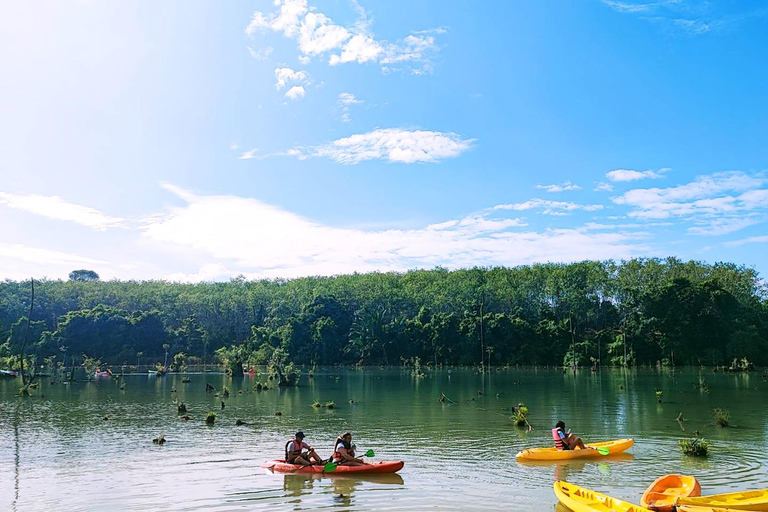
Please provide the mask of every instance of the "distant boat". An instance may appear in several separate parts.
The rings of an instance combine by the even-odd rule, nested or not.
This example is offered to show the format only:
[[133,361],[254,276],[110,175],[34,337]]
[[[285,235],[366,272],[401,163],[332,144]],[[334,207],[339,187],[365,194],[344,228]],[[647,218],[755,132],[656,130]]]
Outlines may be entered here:
[[0,378],[14,378],[18,376],[18,372],[10,370],[0,370]]
[[167,372],[164,370],[148,370],[148,375],[150,376],[161,377],[165,376]]
[[102,371],[101,371],[97,369],[94,374],[94,376],[96,380],[109,378],[112,376],[112,372],[110,370]]

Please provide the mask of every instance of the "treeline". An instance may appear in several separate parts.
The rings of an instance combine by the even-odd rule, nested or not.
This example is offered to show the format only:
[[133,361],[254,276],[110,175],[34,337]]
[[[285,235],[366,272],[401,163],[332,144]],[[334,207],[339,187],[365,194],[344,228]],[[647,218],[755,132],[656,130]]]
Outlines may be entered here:
[[[167,354],[211,362],[215,359],[233,368],[267,363],[276,353],[298,364],[399,364],[419,358],[422,364],[478,365],[537,364],[619,365],[628,364],[720,365],[745,358],[759,365],[768,364],[768,302],[763,284],[754,270],[732,264],[707,264],[670,258],[564,264],[541,264],[511,268],[497,267],[450,271],[443,269],[252,281],[239,278],[223,283],[184,284],[158,281],[36,280],[34,306],[27,339],[29,351],[40,361],[44,358],[85,355],[112,364],[164,361]],[[31,282],[3,281],[0,288],[0,363],[12,364],[25,335]]]

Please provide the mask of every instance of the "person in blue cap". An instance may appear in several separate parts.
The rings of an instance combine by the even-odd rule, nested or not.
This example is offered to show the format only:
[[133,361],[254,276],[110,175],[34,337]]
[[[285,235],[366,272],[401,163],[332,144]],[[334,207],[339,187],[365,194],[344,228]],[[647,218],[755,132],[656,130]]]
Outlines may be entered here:
[[285,460],[287,463],[298,464],[306,466],[316,463],[322,463],[323,459],[316,453],[314,448],[302,440],[306,437],[302,431],[297,431],[293,439],[287,442],[285,448]]

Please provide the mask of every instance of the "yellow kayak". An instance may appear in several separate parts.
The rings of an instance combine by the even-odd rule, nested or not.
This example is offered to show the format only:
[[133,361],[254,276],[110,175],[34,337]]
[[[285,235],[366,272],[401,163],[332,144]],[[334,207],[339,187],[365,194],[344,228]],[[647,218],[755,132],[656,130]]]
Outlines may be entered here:
[[557,497],[562,504],[574,512],[653,512],[648,509],[593,491],[562,481],[556,481],[554,484],[554,491]]
[[635,440],[631,439],[622,439],[589,444],[587,448],[583,449],[567,450],[559,450],[555,447],[539,448],[531,448],[520,451],[515,457],[519,460],[563,460],[594,457],[600,457],[602,454],[597,450],[603,451],[608,450],[607,456],[622,452],[633,446]]
[[[676,512],[744,512],[739,509],[717,507],[695,506],[690,506],[682,505],[675,508]],[[768,509],[760,509],[763,510],[768,510]]]
[[768,489],[758,490],[728,493],[696,497],[681,497],[677,499],[678,510],[680,510],[680,505],[688,507],[693,506],[702,507],[716,509],[724,509],[756,511],[768,511]]
[[671,474],[657,478],[647,489],[642,496],[640,503],[643,507],[661,512],[672,512],[675,508],[677,500],[681,497],[697,497],[701,495],[701,486],[694,476]]

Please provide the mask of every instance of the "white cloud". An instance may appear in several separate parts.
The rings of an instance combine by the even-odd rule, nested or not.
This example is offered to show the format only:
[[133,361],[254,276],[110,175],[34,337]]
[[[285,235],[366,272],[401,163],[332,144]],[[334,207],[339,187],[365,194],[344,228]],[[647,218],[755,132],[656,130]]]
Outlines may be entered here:
[[296,99],[305,96],[305,90],[303,86],[292,86],[284,95],[290,99]]
[[376,62],[386,71],[391,71],[393,63],[407,63],[412,66],[412,73],[421,74],[431,71],[430,55],[437,50],[432,34],[442,34],[447,31],[444,27],[412,33],[395,44],[376,39],[370,31],[371,23],[364,9],[356,3],[352,3],[359,16],[358,21],[352,26],[342,26],[334,23],[331,18],[309,6],[306,0],[276,0],[274,4],[280,8],[271,14],[265,14],[259,11],[255,12],[246,30],[247,35],[252,35],[260,28],[281,33],[288,38],[297,40],[301,63],[307,63],[310,56],[316,56],[330,53],[328,64],[333,65],[354,62],[359,63]]
[[606,173],[606,177],[611,181],[618,182],[623,182],[632,181],[649,178],[654,179],[662,178],[669,169],[667,167],[656,172],[651,170],[641,171],[622,169],[614,170]]
[[349,109],[350,105],[362,104],[363,102],[355,97],[353,93],[340,93],[338,100],[338,104],[342,107],[342,111],[341,120],[346,123],[351,122],[351,117],[349,113]]
[[328,157],[341,163],[354,164],[364,161],[378,159],[400,163],[435,162],[448,158],[456,157],[471,147],[476,139],[462,139],[458,134],[430,131],[396,129],[379,129],[366,133],[353,135],[321,146],[306,149],[294,148],[294,154],[301,156]]
[[21,260],[25,262],[39,264],[55,266],[91,264],[104,264],[105,262],[100,260],[84,257],[74,254],[63,252],[26,246],[19,244],[10,244],[0,243],[0,258],[5,258]]
[[230,147],[231,150],[236,150],[240,148],[240,145],[237,143],[236,142],[232,142],[229,147]]
[[246,160],[255,158],[255,154],[258,150],[258,148],[253,148],[253,149],[243,152],[240,157],[237,158],[239,159]]
[[542,189],[552,193],[571,190],[578,190],[582,188],[577,185],[573,184],[569,181],[560,184],[546,185],[536,185],[536,189]]
[[588,204],[581,204],[572,202],[552,201],[535,198],[521,203],[505,204],[496,205],[491,209],[496,210],[513,210],[517,211],[532,210],[540,210],[542,214],[553,215],[563,215],[576,210],[591,211],[603,210],[604,205]]
[[583,229],[548,230],[539,232],[528,229],[520,219],[491,217],[492,212],[472,215],[415,229],[390,229],[373,231],[327,226],[253,199],[233,196],[198,196],[171,186],[165,186],[168,190],[179,191],[188,203],[184,207],[173,208],[146,226],[143,233],[146,240],[182,250],[189,254],[200,254],[200,272],[168,275],[172,279],[195,281],[226,278],[242,273],[248,278],[267,277],[291,277],[373,271],[401,271],[414,268],[432,268],[438,265],[450,268],[472,267],[481,262],[485,265],[515,265],[546,261],[579,261],[587,259],[626,258],[648,253],[648,247],[637,244],[635,235],[623,233],[590,233]]
[[615,203],[633,208],[627,215],[634,218],[647,219],[666,219],[674,217],[680,217],[697,224],[688,230],[693,234],[710,235],[719,235],[735,231],[761,221],[757,215],[768,211],[768,190],[763,187],[768,183],[767,179],[736,171],[697,176],[692,182],[674,187],[664,188],[634,189],[612,199]]
[[350,93],[341,93],[338,98],[338,103],[341,105],[345,105],[360,104],[364,102],[356,98],[354,94]]
[[724,245],[731,246],[738,246],[746,244],[755,243],[768,243],[768,235],[761,235],[759,236],[750,237],[735,241],[725,242]]
[[282,68],[276,68],[274,71],[276,82],[275,87],[279,90],[286,86],[289,82],[296,82],[306,84],[309,82],[309,75],[303,71],[296,71],[290,68],[284,67]]
[[254,59],[262,61],[267,60],[272,53],[273,49],[270,45],[262,49],[257,50],[249,46],[248,49],[250,54]]
[[600,182],[594,190],[595,191],[613,191],[613,187],[610,183]]
[[53,219],[74,222],[98,230],[104,230],[115,227],[122,227],[125,219],[108,216],[95,209],[68,202],[57,196],[45,196],[33,194],[27,195],[18,195],[0,192],[0,204],[16,209],[25,211]]

